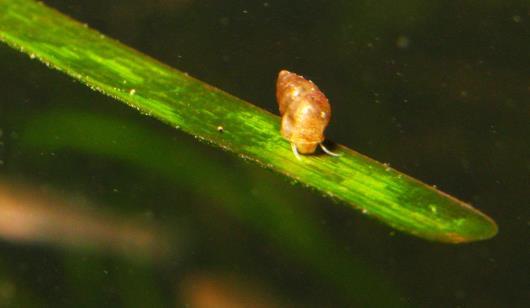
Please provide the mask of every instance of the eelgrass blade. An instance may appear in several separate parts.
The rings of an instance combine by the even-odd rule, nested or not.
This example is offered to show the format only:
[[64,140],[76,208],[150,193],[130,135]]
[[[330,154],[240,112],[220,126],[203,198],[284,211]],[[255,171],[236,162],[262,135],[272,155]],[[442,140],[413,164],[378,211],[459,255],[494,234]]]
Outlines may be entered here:
[[427,239],[451,243],[457,243],[488,239],[496,234],[497,226],[490,218],[463,202],[343,146],[339,146],[335,151],[344,154],[338,158],[325,155],[307,156],[298,161],[291,153],[290,146],[279,134],[279,118],[268,112],[188,76],[101,34],[40,3],[30,0],[2,0],[0,4],[0,39],[15,48],[81,81],[90,87],[125,103],[166,123],[206,141],[319,190],[325,194],[343,201],[369,215],[375,217],[399,230]]

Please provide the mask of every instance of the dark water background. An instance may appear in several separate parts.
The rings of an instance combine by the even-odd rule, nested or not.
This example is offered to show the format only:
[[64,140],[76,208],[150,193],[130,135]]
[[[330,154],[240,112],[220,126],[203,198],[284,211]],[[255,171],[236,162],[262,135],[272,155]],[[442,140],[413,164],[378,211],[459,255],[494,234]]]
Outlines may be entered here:
[[[102,32],[191,75],[275,113],[274,82],[278,70],[286,68],[312,79],[328,96],[335,112],[326,136],[472,203],[497,221],[501,232],[492,240],[459,246],[432,243],[402,234],[304,188],[292,185],[285,178],[254,166],[140,114],[7,47],[0,45],[0,179],[3,185],[23,185],[21,196],[38,190],[40,198],[60,198],[66,205],[44,200],[42,207],[57,209],[51,214],[28,206],[21,217],[39,217],[65,227],[39,229],[29,240],[21,240],[4,230],[0,244],[0,305],[5,306],[192,306],[245,303],[249,306],[285,306],[525,307],[530,301],[530,4],[526,1],[217,1],[168,0],[146,1],[72,1],[46,0],[48,4]],[[141,243],[127,244],[139,229],[153,235]],[[79,230],[105,228],[109,230],[89,236]]]

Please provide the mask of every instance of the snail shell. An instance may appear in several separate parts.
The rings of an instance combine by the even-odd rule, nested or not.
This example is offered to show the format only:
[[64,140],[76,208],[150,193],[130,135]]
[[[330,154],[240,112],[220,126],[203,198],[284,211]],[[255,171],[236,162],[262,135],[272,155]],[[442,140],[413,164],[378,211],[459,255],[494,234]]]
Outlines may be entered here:
[[303,77],[285,70],[279,71],[276,87],[276,95],[281,117],[281,133],[284,138],[293,144],[293,151],[303,154],[310,154],[315,152],[317,146],[321,144],[324,140],[324,131],[330,121],[331,113],[331,108],[327,98],[312,81],[307,80]]

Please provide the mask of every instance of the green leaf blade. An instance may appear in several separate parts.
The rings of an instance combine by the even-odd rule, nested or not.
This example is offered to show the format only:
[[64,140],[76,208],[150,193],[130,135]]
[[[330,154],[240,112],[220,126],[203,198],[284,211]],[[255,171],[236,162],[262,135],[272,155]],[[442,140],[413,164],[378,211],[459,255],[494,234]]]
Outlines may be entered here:
[[279,135],[279,117],[208,85],[136,51],[89,28],[40,3],[28,0],[2,0],[0,4],[0,40],[79,80],[92,88],[123,102],[136,109],[208,142],[294,179],[327,195],[340,200],[397,229],[426,239],[450,243],[468,242],[490,238],[497,233],[497,225],[489,217],[465,203],[343,146],[334,149],[343,156],[310,155],[298,160],[292,154],[289,143]]

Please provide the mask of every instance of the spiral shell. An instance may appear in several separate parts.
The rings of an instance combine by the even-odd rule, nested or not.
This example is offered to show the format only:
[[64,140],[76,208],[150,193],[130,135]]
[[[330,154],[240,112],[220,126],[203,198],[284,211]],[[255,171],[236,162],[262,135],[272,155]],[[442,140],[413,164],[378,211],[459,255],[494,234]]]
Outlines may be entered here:
[[317,146],[321,144],[325,140],[324,131],[330,121],[331,113],[331,108],[327,98],[312,81],[307,80],[303,77],[285,70],[279,71],[276,87],[276,95],[281,117],[281,133],[284,138],[293,144],[293,150],[295,153],[308,154],[314,153]]

